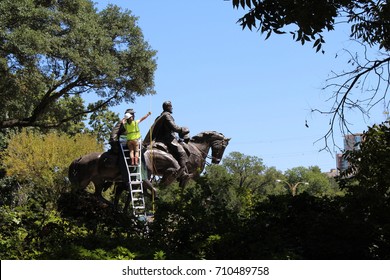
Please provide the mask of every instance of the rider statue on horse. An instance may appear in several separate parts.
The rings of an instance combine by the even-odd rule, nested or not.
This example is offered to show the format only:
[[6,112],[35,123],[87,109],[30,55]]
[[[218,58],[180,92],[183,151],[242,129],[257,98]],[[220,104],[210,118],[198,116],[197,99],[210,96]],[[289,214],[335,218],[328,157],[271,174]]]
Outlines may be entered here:
[[[143,143],[146,148],[142,150],[139,156],[142,161],[143,170],[147,174],[142,179],[146,188],[152,192],[156,191],[151,182],[152,177],[159,176],[159,186],[163,187],[169,185],[175,181],[178,181],[180,187],[184,187],[190,178],[197,179],[205,167],[207,158],[211,159],[211,163],[216,164],[220,163],[224,152],[230,140],[221,133],[214,131],[205,131],[189,138],[189,132],[188,128],[177,126],[172,116],[172,106],[171,102],[167,101],[163,103],[163,113],[157,118],[144,139]],[[108,188],[114,183],[119,183],[116,193],[115,200],[119,198],[120,192],[126,190],[129,175],[124,178],[121,163],[124,160],[117,160],[121,157],[120,148],[120,135],[125,133],[124,125],[127,119],[122,119],[115,127],[110,138],[111,149],[106,152],[93,152],[75,159],[69,166],[68,177],[74,189],[79,190],[86,189],[89,183],[93,183],[95,187],[95,195],[104,200],[102,196],[102,191]],[[176,137],[177,132],[180,138],[186,139],[181,144]],[[209,157],[209,151],[212,151]]]
[[175,124],[174,118],[172,116],[173,111],[173,107],[170,101],[165,101],[162,106],[163,111],[159,117],[157,117],[154,123],[147,134],[143,141],[144,145],[149,145],[151,141],[160,142],[166,145],[168,150],[174,157],[177,161],[180,167],[177,176],[185,179],[189,178],[187,167],[188,157],[184,149],[182,144],[180,144],[176,137],[175,132],[179,134],[180,138],[188,138],[189,133],[189,129],[185,127],[181,127]]

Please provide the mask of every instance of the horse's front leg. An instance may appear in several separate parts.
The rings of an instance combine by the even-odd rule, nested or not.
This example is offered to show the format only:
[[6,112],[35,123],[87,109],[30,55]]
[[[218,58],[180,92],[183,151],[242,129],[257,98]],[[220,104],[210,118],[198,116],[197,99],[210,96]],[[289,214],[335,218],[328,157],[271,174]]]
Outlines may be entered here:
[[179,181],[179,186],[181,189],[185,189],[184,188],[190,180],[191,179],[195,176],[192,174],[188,174],[188,176],[181,176],[178,181]]
[[157,190],[156,188],[155,188],[150,180],[144,179],[143,182],[144,189],[149,190],[149,191],[153,197],[153,194],[156,198]]
[[109,205],[112,205],[112,202],[109,201],[103,197],[102,192],[108,189],[108,188],[112,186],[112,182],[108,182],[100,180],[93,180],[93,183],[95,187],[95,192],[94,194],[98,199],[99,200]]
[[161,179],[160,184],[164,187],[169,185],[175,181],[178,175],[178,169],[174,168],[170,168],[166,169]]
[[115,183],[114,203],[114,210],[117,211],[119,210],[119,203],[120,197],[123,192],[125,189],[125,184],[123,183]]

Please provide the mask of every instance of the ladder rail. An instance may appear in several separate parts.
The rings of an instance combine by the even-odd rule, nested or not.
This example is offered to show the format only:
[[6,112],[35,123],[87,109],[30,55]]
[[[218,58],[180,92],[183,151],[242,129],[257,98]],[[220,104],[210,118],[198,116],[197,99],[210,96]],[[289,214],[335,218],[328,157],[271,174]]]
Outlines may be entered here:
[[[144,217],[146,220],[146,211],[144,195],[143,187],[142,174],[142,163],[141,158],[138,162],[138,165],[131,165],[131,160],[128,147],[126,142],[125,144],[121,143],[121,147],[123,159],[125,161],[126,169],[128,174],[129,190],[129,194],[131,201],[132,205],[133,213],[136,217]],[[140,140],[138,144],[139,146],[139,155],[141,155],[142,144]]]

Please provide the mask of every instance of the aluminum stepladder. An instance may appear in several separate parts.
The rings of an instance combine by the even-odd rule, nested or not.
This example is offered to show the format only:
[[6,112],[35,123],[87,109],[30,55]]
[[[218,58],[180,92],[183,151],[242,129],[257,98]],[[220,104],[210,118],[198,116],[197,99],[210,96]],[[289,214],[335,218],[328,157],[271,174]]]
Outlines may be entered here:
[[128,199],[130,199],[132,204],[133,213],[135,217],[146,220],[146,215],[145,202],[143,190],[142,171],[141,155],[141,151],[142,145],[140,140],[139,143],[139,160],[138,165],[131,165],[131,160],[128,147],[126,141],[120,143],[122,154],[126,167],[127,172],[128,170],[129,191],[129,195]]

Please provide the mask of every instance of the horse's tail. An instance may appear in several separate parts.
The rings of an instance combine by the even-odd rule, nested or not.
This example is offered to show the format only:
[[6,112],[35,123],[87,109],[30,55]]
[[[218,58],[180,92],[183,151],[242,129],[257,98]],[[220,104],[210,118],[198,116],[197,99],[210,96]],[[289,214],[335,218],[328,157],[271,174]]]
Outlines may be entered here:
[[68,171],[68,177],[72,187],[77,187],[80,185],[79,172],[79,162],[81,158],[80,156],[80,158],[73,161],[70,165]]

